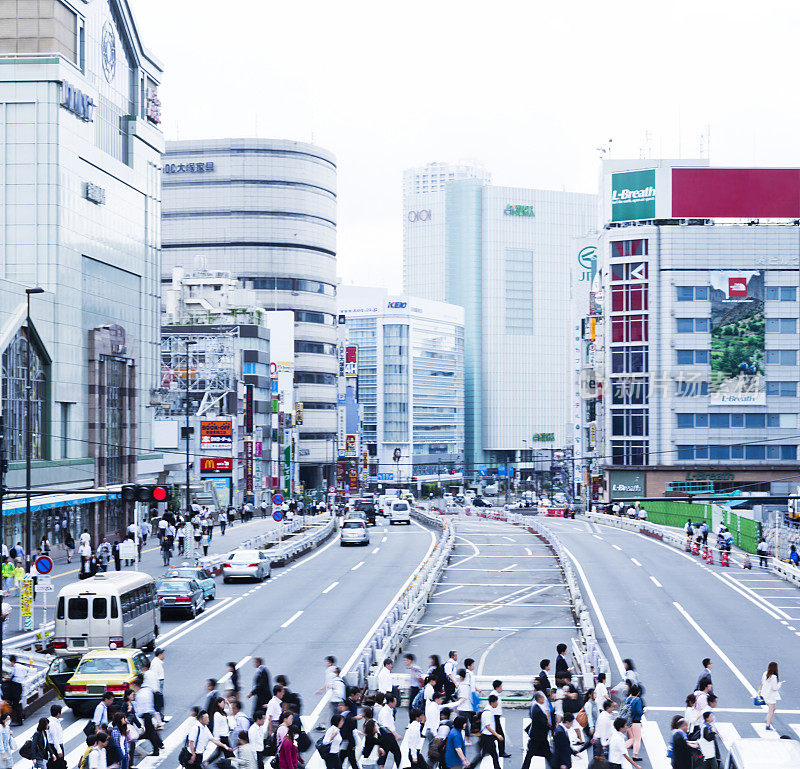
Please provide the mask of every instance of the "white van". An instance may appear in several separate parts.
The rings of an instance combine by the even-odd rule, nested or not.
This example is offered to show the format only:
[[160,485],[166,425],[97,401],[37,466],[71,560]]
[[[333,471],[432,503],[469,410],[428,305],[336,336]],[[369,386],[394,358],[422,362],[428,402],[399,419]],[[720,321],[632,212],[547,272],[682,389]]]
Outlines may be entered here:
[[121,571],[98,574],[85,580],[68,585],[61,589],[57,599],[53,645],[56,655],[65,656],[85,653],[91,649],[108,648],[113,643],[116,647],[153,649],[159,632],[160,614],[154,578],[148,574],[134,571]]
[[759,737],[734,740],[724,765],[725,769],[797,769],[800,765],[800,743],[791,739],[776,739]]
[[409,502],[405,500],[394,499],[389,510],[389,524],[400,523],[404,523],[410,525],[411,520],[410,517],[411,506]]

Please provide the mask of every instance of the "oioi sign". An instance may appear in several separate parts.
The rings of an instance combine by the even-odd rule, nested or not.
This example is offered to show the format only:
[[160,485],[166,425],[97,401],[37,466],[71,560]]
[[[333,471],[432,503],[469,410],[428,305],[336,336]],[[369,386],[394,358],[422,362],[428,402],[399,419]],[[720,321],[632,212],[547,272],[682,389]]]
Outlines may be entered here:
[[611,222],[651,219],[656,218],[656,202],[655,169],[617,173],[612,174],[611,209]]

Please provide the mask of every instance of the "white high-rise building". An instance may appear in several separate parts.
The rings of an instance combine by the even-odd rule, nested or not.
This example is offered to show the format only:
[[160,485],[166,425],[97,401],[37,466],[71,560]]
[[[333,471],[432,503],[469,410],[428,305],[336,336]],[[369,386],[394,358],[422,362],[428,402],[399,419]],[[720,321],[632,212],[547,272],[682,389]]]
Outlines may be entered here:
[[404,189],[404,290],[411,295],[457,304],[465,309],[465,461],[468,471],[481,466],[530,461],[532,449],[565,447],[571,440],[570,422],[572,377],[570,305],[571,287],[583,272],[577,258],[576,238],[593,229],[597,215],[597,195],[492,186],[487,173],[475,168],[471,176],[459,165],[463,178],[451,178],[447,165],[437,165],[436,187],[426,169],[406,171]]

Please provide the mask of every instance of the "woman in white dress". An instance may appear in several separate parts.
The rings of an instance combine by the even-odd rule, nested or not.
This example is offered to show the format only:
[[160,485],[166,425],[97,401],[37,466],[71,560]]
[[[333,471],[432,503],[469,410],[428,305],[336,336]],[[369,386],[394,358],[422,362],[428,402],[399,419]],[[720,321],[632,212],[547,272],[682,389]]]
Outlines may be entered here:
[[766,729],[770,730],[774,729],[771,725],[774,715],[777,701],[781,700],[780,691],[783,682],[779,678],[778,667],[777,662],[772,661],[768,665],[767,669],[762,677],[758,692],[767,706]]

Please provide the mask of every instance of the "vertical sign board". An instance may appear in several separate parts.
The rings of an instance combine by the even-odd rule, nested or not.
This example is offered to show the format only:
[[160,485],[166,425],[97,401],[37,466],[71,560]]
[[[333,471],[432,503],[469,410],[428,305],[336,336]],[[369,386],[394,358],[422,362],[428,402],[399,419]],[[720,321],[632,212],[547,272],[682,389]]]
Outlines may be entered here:
[[655,168],[646,170],[612,173],[611,208],[611,221],[615,222],[654,219],[656,215],[656,189]]
[[253,444],[252,440],[248,438],[244,443],[245,463],[245,491],[252,493],[253,491]]
[[287,444],[284,450],[283,477],[283,489],[285,494],[291,495],[291,481],[292,459],[292,453],[291,444]]
[[253,431],[253,411],[254,385],[247,384],[245,391],[245,431],[246,435],[252,435]]
[[34,593],[33,586],[33,576],[27,573],[20,584],[20,614],[23,621],[23,630],[28,631],[33,630],[33,597]]

